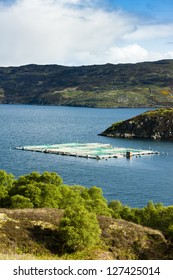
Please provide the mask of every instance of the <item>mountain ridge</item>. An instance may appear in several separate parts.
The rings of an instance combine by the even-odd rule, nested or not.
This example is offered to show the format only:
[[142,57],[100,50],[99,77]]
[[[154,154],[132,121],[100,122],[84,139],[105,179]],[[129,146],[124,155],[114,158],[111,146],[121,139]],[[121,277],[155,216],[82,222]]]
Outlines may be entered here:
[[20,66],[0,67],[0,104],[22,104],[45,105],[58,105],[73,106],[96,107],[106,108],[127,107],[155,107],[172,106],[173,102],[173,60],[161,60],[153,62],[142,62],[134,64],[111,64],[80,66],[66,66],[53,64],[51,65],[40,65],[32,64]]

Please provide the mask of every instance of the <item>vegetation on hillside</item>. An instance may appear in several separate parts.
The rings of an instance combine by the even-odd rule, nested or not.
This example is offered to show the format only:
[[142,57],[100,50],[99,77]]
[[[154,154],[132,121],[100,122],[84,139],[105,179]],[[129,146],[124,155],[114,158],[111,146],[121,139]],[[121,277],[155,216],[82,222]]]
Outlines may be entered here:
[[132,208],[123,204],[119,201],[112,201],[108,203],[102,194],[102,190],[96,187],[86,188],[78,185],[72,186],[64,185],[61,177],[56,173],[45,172],[41,174],[34,172],[22,176],[17,179],[12,175],[0,169],[0,240],[1,246],[0,253],[11,252],[18,254],[32,254],[36,257],[51,254],[59,258],[89,258],[96,259],[100,258],[133,259],[172,259],[173,233],[173,206],[164,206],[160,203],[156,204],[149,202],[147,206],[143,208]]
[[110,64],[72,67],[55,65],[28,65],[17,67],[0,67],[0,103],[17,104],[65,105],[69,106],[108,107],[144,107],[171,106],[173,103],[173,60],[163,60],[155,62],[145,62],[134,64],[120,64],[116,65]]

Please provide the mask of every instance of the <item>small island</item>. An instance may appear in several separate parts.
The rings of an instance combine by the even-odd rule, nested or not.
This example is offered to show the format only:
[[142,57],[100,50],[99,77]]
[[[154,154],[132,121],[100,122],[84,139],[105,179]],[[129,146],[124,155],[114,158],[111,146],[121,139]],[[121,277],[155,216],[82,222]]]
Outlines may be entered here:
[[154,110],[148,111],[137,116],[124,121],[118,122],[115,123],[100,134],[98,135],[105,136],[113,137],[134,138],[138,138],[166,140],[173,140],[173,108],[161,108]]

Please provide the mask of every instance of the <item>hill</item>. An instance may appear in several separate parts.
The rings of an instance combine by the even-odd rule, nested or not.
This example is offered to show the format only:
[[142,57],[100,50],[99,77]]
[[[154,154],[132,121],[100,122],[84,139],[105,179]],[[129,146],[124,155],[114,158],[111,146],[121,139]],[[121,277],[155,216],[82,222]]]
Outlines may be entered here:
[[112,137],[135,138],[158,139],[165,140],[173,140],[173,109],[171,108],[160,108],[162,109],[152,110],[144,113],[130,119],[112,124],[110,127],[99,135]]
[[122,204],[119,200],[114,200],[109,203],[104,197],[101,189],[95,186],[88,188],[78,185],[69,186],[63,184],[63,180],[57,173],[44,171],[42,174],[35,172],[21,176],[17,179],[12,175],[0,169],[0,259],[18,258],[46,259],[173,259],[173,227],[172,223],[173,219],[173,206],[165,206],[161,203],[154,204],[151,200],[144,208],[133,208]]
[[58,227],[60,220],[63,215],[63,210],[55,209],[48,209],[0,209],[0,259],[102,259],[100,260],[113,259],[168,259],[172,258],[168,242],[160,231],[152,229],[126,221],[103,216],[98,216],[98,220],[102,231],[101,235],[102,245],[89,250],[84,250],[78,253],[66,254],[63,255],[60,250],[61,246],[61,242],[58,231]]
[[108,107],[150,107],[171,106],[173,102],[173,60],[162,60],[155,62],[145,62],[134,64],[120,64],[116,65],[110,64],[72,67],[55,65],[28,65],[17,67],[0,67],[0,103],[5,104],[23,104],[58,105],[76,106],[99,107],[107,108]]

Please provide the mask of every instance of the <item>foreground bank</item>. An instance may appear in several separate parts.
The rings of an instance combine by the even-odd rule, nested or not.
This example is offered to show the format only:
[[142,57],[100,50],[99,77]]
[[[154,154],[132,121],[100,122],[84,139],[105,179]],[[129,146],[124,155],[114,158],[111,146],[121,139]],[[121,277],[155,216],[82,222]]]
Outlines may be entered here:
[[34,172],[16,179],[12,175],[0,170],[0,177],[0,254],[2,259],[6,258],[63,259],[173,259],[173,206],[164,207],[161,203],[157,204],[150,202],[143,208],[131,208],[115,200],[108,203],[102,194],[102,190],[96,187],[91,187],[90,190],[78,185],[72,186],[64,185],[62,179],[58,174],[54,173],[45,172],[41,174]]

